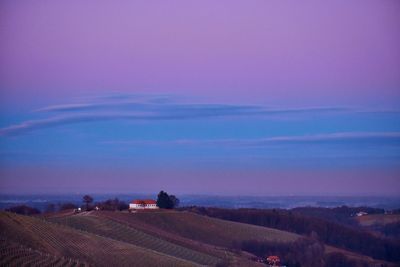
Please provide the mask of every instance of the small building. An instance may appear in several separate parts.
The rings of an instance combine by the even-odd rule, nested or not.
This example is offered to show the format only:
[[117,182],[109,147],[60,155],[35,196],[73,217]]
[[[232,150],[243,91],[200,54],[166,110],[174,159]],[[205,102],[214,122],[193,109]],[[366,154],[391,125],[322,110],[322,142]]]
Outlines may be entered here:
[[363,211],[356,213],[356,217],[357,216],[359,217],[364,216],[369,214],[366,212],[361,212]]
[[132,201],[129,205],[129,209],[131,210],[135,210],[152,209],[157,209],[159,208],[155,200],[148,199],[146,200],[136,200]]
[[280,258],[277,256],[268,256],[266,260],[267,264],[270,266],[280,266]]

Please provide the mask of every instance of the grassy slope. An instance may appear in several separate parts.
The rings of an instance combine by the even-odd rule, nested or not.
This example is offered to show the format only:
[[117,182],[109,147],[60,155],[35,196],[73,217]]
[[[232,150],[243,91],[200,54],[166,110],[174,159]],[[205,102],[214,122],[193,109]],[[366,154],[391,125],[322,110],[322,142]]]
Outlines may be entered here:
[[69,227],[65,227],[36,218],[0,212],[0,233],[3,239],[30,247],[46,253],[49,253],[57,257],[68,257],[80,260],[96,266],[113,266],[117,261],[119,266],[196,266],[195,263],[187,261],[146,249],[138,247],[134,245],[114,240],[75,230]]

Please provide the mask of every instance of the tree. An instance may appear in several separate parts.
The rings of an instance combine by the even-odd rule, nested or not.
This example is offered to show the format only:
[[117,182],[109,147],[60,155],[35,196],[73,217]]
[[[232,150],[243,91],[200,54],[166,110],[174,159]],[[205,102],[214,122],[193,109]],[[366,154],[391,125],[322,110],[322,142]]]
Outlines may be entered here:
[[158,195],[157,202],[157,206],[160,208],[168,209],[172,209],[178,206],[179,204],[179,199],[177,198],[173,195],[169,196],[166,192],[162,191],[160,191],[160,192]]
[[180,200],[174,195],[170,195],[169,197],[172,203],[172,208],[175,208],[179,206],[180,202]]
[[86,210],[89,210],[89,204],[93,202],[93,198],[89,195],[85,195],[83,198],[83,201],[86,205]]
[[169,200],[169,195],[165,192],[164,191],[160,191],[158,195],[157,202],[157,206],[160,208],[169,209],[171,205],[170,198]]

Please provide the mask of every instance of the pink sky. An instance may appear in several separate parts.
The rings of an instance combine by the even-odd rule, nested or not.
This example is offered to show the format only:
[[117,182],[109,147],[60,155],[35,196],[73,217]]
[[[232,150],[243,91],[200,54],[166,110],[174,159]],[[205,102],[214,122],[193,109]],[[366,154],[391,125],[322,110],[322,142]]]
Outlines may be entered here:
[[[120,190],[150,177],[156,182],[151,186],[144,182],[132,190],[158,190],[162,187],[178,192],[227,193],[225,184],[232,184],[231,193],[267,193],[272,180],[281,193],[303,192],[399,194],[400,124],[400,0],[272,1],[259,0],[145,1],[97,1],[1,0],[0,5],[0,191],[12,191],[24,185],[26,190],[45,188],[72,190],[81,180],[81,190],[94,189],[90,184],[99,181],[107,186],[110,179],[120,181],[111,190]],[[164,177],[174,177],[170,189],[163,184]],[[142,99],[135,94],[147,94]]]
[[24,101],[24,96],[31,98],[53,98],[112,91],[159,93],[171,93],[200,96],[210,99],[230,101],[244,100],[283,104],[296,104],[334,103],[364,105],[376,104],[395,105],[399,99],[400,69],[400,36],[398,32],[400,5],[397,0],[369,1],[333,1],[329,3],[317,1],[292,2],[286,1],[216,1],[151,1],[141,2],[121,1],[117,4],[109,1],[84,2],[80,1],[2,1],[0,12],[1,64],[0,68],[1,92],[3,99],[15,102]]

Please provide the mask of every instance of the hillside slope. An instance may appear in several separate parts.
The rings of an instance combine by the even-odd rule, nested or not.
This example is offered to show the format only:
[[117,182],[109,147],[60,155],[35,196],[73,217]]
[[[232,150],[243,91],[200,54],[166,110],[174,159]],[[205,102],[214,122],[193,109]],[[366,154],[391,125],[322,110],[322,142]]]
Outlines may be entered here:
[[[252,242],[261,245],[269,244],[273,248],[278,246],[295,247],[304,242],[304,236],[271,228],[213,218],[185,211],[163,211],[128,213],[124,212],[99,211],[76,213],[69,212],[54,213],[39,217],[31,217],[4,212],[0,212],[0,234],[2,238],[0,245],[1,266],[9,264],[13,266],[29,263],[33,266],[185,266],[264,266],[254,261],[257,254],[261,258],[271,253],[266,251],[260,253],[240,247],[245,243]],[[349,258],[366,263],[368,267],[383,264],[383,266],[393,266],[389,263],[375,260],[369,257],[352,252],[330,246],[322,245],[321,256],[338,252]],[[303,258],[300,263],[307,262]]]
[[[137,245],[202,264],[213,265],[219,262],[233,266],[263,266],[258,263],[253,261],[254,256],[245,252],[231,251],[231,242],[227,242],[228,246],[218,246],[214,244],[187,238],[173,232],[168,232],[164,230],[155,222],[138,221],[135,217],[144,214],[156,214],[160,216],[160,220],[164,220],[176,212],[172,211],[168,211],[136,213],[126,213],[106,211],[93,211],[76,214],[68,213],[48,214],[45,219],[75,228]],[[174,226],[178,228],[184,227],[181,224],[171,219],[170,224],[178,223]],[[207,230],[207,225],[203,225],[203,230]],[[193,226],[192,231],[200,231]],[[191,217],[191,214],[183,213],[187,216]],[[212,236],[212,231],[209,235],[206,233],[207,236]],[[187,224],[191,221],[187,219]],[[223,225],[224,221],[219,223]],[[218,229],[223,232],[222,228]],[[245,230],[247,226],[244,224]],[[230,222],[225,223],[230,224]]]
[[48,218],[51,221],[70,226],[70,227],[96,234],[145,248],[165,254],[197,263],[203,265],[216,265],[220,260],[216,257],[202,253],[186,247],[173,243],[154,235],[148,234],[135,228],[127,226],[121,223],[111,220],[107,218],[90,215],[75,215],[73,216]]
[[66,257],[76,259],[94,266],[114,266],[117,262],[119,266],[197,266],[196,263],[171,256],[123,242],[76,230],[69,227],[65,227],[33,217],[18,215],[4,212],[0,212],[0,233],[3,239],[19,244],[23,244],[27,247],[59,257]]
[[284,210],[239,209],[204,208],[201,207],[197,208],[191,208],[190,211],[199,214],[234,222],[238,222],[266,227],[280,228],[283,232],[288,231],[304,236],[312,236],[314,233],[314,239],[324,243],[326,249],[324,254],[329,254],[334,251],[344,254],[350,258],[366,261],[373,266],[383,263],[388,266],[398,263],[398,259],[400,255],[397,248],[400,245],[397,240],[382,239],[376,238],[365,231],[322,219],[309,216],[298,215]]
[[[271,241],[279,243],[290,243],[300,239],[302,236],[297,234],[265,227],[230,221],[213,218],[189,212],[166,211],[154,212],[139,212],[134,214],[114,212],[101,211],[93,213],[94,216],[105,217],[118,222],[123,223],[150,233],[167,238],[169,235],[175,237],[181,237],[198,242],[229,248],[236,243],[249,240],[266,241]],[[374,260],[370,257],[330,246],[325,246],[325,254],[329,254],[335,252],[339,252],[349,258],[364,262],[368,266],[396,266],[387,262]]]
[[88,265],[87,263],[74,259],[61,257],[57,257],[53,255],[35,250],[16,243],[1,239],[0,242],[0,266],[20,266],[24,265],[29,266],[56,266],[54,267],[63,266],[67,267],[78,266],[83,267]]
[[159,212],[144,212],[132,214],[126,213],[100,212],[96,212],[96,216],[106,217],[113,220],[127,223],[136,227],[140,227],[145,230],[150,230],[155,228],[175,235],[209,244],[225,247],[230,247],[235,242],[240,242],[246,240],[289,242],[296,240],[302,236],[296,234],[265,227],[236,222],[233,222],[204,216],[189,212],[171,211],[167,212],[161,211]]

